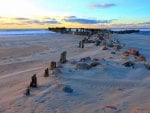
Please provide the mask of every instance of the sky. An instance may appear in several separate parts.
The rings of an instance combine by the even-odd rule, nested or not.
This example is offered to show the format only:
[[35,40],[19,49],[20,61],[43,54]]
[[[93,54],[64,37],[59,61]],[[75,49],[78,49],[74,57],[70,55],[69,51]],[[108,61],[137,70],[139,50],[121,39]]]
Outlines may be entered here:
[[150,0],[0,0],[0,29],[21,28],[37,28],[58,27],[70,27],[75,28],[79,27],[88,28],[150,28]]

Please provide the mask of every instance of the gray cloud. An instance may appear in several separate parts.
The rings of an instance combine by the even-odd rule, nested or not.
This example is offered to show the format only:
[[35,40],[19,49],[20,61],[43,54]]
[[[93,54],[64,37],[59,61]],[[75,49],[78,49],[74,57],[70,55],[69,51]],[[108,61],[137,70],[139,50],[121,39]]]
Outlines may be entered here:
[[30,20],[31,19],[27,18],[17,17],[19,18],[15,18],[13,19],[20,20],[24,20],[22,21],[26,20]]
[[85,24],[97,24],[104,23],[102,24],[106,23],[110,23],[114,20],[100,20],[92,19],[78,18],[74,16],[69,16],[71,17],[68,17],[64,19],[63,20],[63,21],[68,22],[76,23]]
[[35,20],[30,20],[25,22],[28,22],[26,23],[33,24],[38,24],[42,25],[47,24],[59,24],[61,23],[56,20],[47,20],[43,21]]
[[110,8],[115,6],[117,5],[113,3],[110,3],[106,4],[89,4],[88,7],[91,8],[97,8],[101,9]]

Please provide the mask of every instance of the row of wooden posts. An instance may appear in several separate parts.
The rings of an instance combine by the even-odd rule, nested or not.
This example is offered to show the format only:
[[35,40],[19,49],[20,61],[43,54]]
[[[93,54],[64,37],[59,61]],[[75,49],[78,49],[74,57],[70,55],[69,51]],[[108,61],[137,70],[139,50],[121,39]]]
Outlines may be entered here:
[[[31,78],[31,80],[30,84],[27,89],[25,94],[27,95],[25,96],[29,96],[30,94],[30,88],[37,88],[37,77],[35,73]],[[61,53],[59,62],[62,64],[66,63],[67,62],[66,55],[67,57],[67,52],[65,51]],[[56,62],[55,61],[51,61],[50,66],[50,70],[53,70],[58,67],[56,67]],[[49,68],[46,68],[44,73],[44,77],[49,77]]]

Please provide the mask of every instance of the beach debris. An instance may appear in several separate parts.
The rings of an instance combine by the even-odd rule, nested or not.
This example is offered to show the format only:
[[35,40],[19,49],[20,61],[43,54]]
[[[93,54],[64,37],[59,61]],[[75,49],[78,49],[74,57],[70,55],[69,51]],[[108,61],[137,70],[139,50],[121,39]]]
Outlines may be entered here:
[[136,56],[139,56],[139,51],[133,49],[129,49],[131,50],[128,50],[129,54]]
[[91,68],[91,66],[86,63],[79,63],[76,65],[76,69],[87,70]]
[[60,63],[64,64],[65,63],[67,62],[66,58],[67,52],[65,51],[61,53],[60,59]]
[[50,70],[52,70],[56,68],[56,62],[52,61],[51,60],[50,66]]
[[30,95],[30,87],[28,86],[26,90],[25,95],[28,96]]
[[141,55],[142,56],[136,56],[135,58],[139,61],[146,61],[146,58],[145,57]]
[[121,65],[124,65],[126,67],[130,67],[134,68],[134,64],[135,65],[133,62],[129,61],[126,62]]
[[103,109],[109,108],[109,109],[113,110],[117,110],[117,107],[108,105],[109,106],[105,106]]
[[37,86],[37,78],[35,73],[31,78],[30,87],[36,88]]
[[44,77],[49,77],[49,70],[50,69],[46,68],[44,73]]
[[105,46],[102,46],[101,49],[103,50],[107,50],[109,49]]
[[91,57],[83,57],[85,58],[81,58],[80,61],[80,62],[84,62],[91,61]]

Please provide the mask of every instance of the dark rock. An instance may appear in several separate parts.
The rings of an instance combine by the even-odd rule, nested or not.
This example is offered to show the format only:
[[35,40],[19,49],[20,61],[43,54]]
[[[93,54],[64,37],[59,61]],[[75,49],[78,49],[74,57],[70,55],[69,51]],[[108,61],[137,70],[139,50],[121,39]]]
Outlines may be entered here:
[[91,66],[85,63],[78,63],[76,66],[77,69],[80,69],[87,70],[91,68]]
[[111,52],[111,54],[116,54],[116,52]]
[[131,49],[127,52],[130,52],[128,53],[135,56],[139,56],[139,51],[132,49]]
[[133,62],[129,61],[122,64],[126,67],[130,67],[134,68],[134,64],[135,65]]
[[101,47],[102,50],[107,50],[109,49],[105,46]]
[[73,91],[73,90],[70,86],[66,85],[68,86],[64,86],[64,88],[62,90],[67,93],[72,93]]
[[97,62],[93,62],[89,65],[92,67],[95,67],[101,63]]
[[83,57],[85,58],[81,58],[80,61],[81,62],[91,61],[91,57]]

